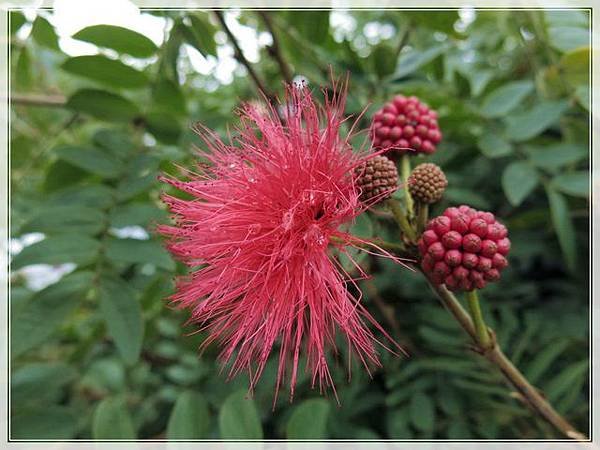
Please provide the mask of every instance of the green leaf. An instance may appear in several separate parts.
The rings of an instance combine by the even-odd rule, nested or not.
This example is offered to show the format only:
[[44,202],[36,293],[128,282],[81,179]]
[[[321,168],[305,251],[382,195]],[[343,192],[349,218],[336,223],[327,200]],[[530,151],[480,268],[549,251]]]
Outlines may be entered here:
[[590,34],[585,28],[568,26],[561,26],[557,27],[552,27],[548,29],[549,42],[552,47],[562,52],[567,52],[576,48],[590,45]]
[[90,286],[93,276],[92,272],[78,272],[65,277],[57,283],[37,292],[32,299],[15,313],[11,321],[10,335],[11,351],[11,357],[15,358],[26,351],[44,343],[67,318],[83,299]]
[[58,43],[58,37],[52,25],[44,18],[40,16],[37,16],[33,23],[31,31],[31,35],[35,42],[42,46],[57,51],[61,51]]
[[178,80],[178,69],[177,65],[179,58],[181,46],[183,42],[184,29],[185,27],[181,19],[176,19],[170,32],[168,40],[162,47],[162,56],[159,62],[161,70],[165,75],[173,80]]
[[209,431],[210,419],[208,404],[204,397],[199,393],[191,391],[184,391],[178,397],[169,419],[166,432],[168,440],[179,439],[202,439],[207,437]]
[[69,233],[93,235],[98,233],[104,226],[105,217],[102,211],[89,207],[77,205],[63,205],[59,206],[53,205],[37,211],[35,215],[25,223],[21,229],[22,234],[35,231],[49,235],[56,234]]
[[575,96],[579,104],[585,109],[589,112],[590,110],[590,90],[589,86],[578,86],[575,91]]
[[396,58],[395,51],[389,44],[383,43],[376,46],[373,50],[370,56],[370,59],[373,65],[375,71],[379,78],[383,78],[393,73],[396,67]]
[[147,240],[125,239],[120,239],[112,238],[107,241],[106,246],[106,257],[114,262],[132,264],[138,263],[145,264],[152,264],[169,271],[173,271],[175,267],[174,262],[160,244],[154,241]]
[[84,28],[71,36],[75,39],[91,43],[99,47],[109,48],[121,53],[125,53],[138,58],[147,58],[153,56],[157,50],[157,48],[153,41],[141,34],[129,29],[118,26],[110,25],[95,25]]
[[460,440],[471,439],[472,435],[469,429],[469,426],[467,422],[459,419],[458,421],[453,421],[448,428],[448,438],[451,439]]
[[591,51],[590,47],[581,47],[564,54],[558,64],[558,68],[565,80],[572,86],[585,85],[589,85],[590,65],[590,59]]
[[35,409],[18,412],[11,417],[10,426],[11,426],[10,435],[11,439],[24,439],[31,440],[35,439],[46,440],[65,440],[74,438],[77,428],[77,417],[69,407],[52,405],[39,409]]
[[[347,271],[351,271],[356,269],[356,264],[361,264],[367,257],[367,253],[355,248],[349,248],[345,251],[339,253],[339,258],[343,268]],[[349,232],[353,235],[363,238],[369,238],[373,236],[374,229],[373,224],[368,214],[365,213],[358,216],[355,221],[351,226]]]
[[100,280],[99,295],[100,310],[104,318],[108,331],[124,361],[130,365],[134,364],[139,357],[143,343],[144,325],[141,308],[135,291],[120,279],[104,277]]
[[16,75],[14,81],[15,86],[19,89],[25,90],[26,91],[32,88],[34,81],[32,70],[32,62],[28,47],[24,46],[21,49],[18,55],[17,63],[15,71],[16,71]]
[[408,411],[405,409],[392,409],[386,416],[386,429],[391,439],[411,439],[413,435],[408,422]]
[[147,129],[159,140],[168,144],[176,144],[178,141],[181,134],[181,126],[178,120],[171,114],[159,111],[152,111],[145,115],[146,125]]
[[561,174],[553,178],[551,182],[556,189],[566,194],[579,197],[588,198],[590,193],[589,174],[587,171],[576,171],[578,172],[573,172]]
[[304,10],[296,10],[288,12],[288,16],[289,24],[298,30],[302,37],[309,39],[316,44],[322,43],[327,39],[329,30],[329,11],[325,10],[316,11]]
[[84,235],[62,235],[49,237],[41,241],[26,247],[11,260],[11,269],[16,270],[22,267],[33,264],[59,264],[71,262],[80,265],[85,265],[90,263],[95,260],[100,248],[100,243],[96,240]]
[[10,296],[9,300],[10,304],[10,320],[12,321],[16,317],[26,308],[28,304],[35,292],[28,289],[24,287],[18,286],[10,286]]
[[417,11],[409,10],[407,11],[403,11],[403,16],[405,15],[414,24],[444,33],[455,36],[459,34],[454,28],[454,24],[460,19],[457,11],[447,11],[425,10]]
[[136,434],[130,414],[126,407],[123,399],[113,397],[102,400],[94,412],[92,424],[92,438],[97,440],[102,439],[136,439]]
[[43,403],[52,401],[60,392],[63,386],[71,382],[77,375],[73,368],[62,363],[32,363],[24,366],[13,372],[10,379],[11,401],[13,405],[17,405],[21,409],[28,404]]
[[522,113],[515,114],[507,118],[507,123],[506,136],[510,139],[516,141],[522,141],[530,139],[538,135],[558,121],[564,112],[568,109],[569,105],[568,101],[563,100],[557,101],[545,101],[536,105],[531,109]]
[[468,204],[472,206],[477,208],[488,209],[490,205],[489,201],[482,195],[470,189],[458,188],[447,188],[444,193],[444,197],[448,200],[454,203],[461,204]]
[[408,52],[402,53],[398,61],[396,71],[393,75],[393,79],[396,80],[403,78],[413,73],[423,66],[431,62],[444,52],[447,48],[447,45],[441,45],[431,47],[423,51],[419,50],[413,50]]
[[552,381],[545,386],[544,390],[550,402],[554,403],[563,395],[571,390],[574,385],[577,385],[580,379],[587,376],[589,372],[589,363],[587,359],[585,359],[569,366],[558,374]]
[[492,70],[478,70],[466,69],[462,71],[465,76],[469,79],[470,83],[471,91],[471,95],[475,97],[479,96],[485,89],[490,81],[494,78],[495,72]]
[[452,416],[457,416],[463,414],[463,401],[461,396],[459,396],[456,390],[449,387],[443,387],[438,393],[437,400],[441,408],[447,415]]
[[219,414],[219,427],[221,439],[263,439],[263,432],[261,422],[253,400],[246,397],[246,390],[238,390],[229,395],[221,407]]
[[382,440],[381,436],[374,431],[368,428],[364,427],[360,427],[358,428],[352,427],[353,432],[351,436],[351,439],[359,440],[363,441],[376,440]]
[[435,423],[435,411],[433,403],[427,395],[421,392],[417,392],[412,396],[409,409],[411,422],[419,431],[430,431],[434,429]]
[[524,371],[524,375],[532,384],[536,384],[541,378],[544,373],[550,368],[551,364],[565,352],[569,345],[569,341],[565,339],[560,339],[562,340],[555,341],[550,345],[548,345],[529,362]]
[[105,357],[96,359],[92,362],[81,380],[78,380],[81,386],[87,388],[106,393],[119,393],[126,389],[127,384],[125,372],[126,369],[121,359],[116,356]]
[[205,14],[191,14],[186,17],[190,24],[181,26],[181,30],[184,37],[188,44],[195,48],[204,56],[210,55],[217,56],[217,50],[214,35],[216,30],[212,24],[206,19],[208,19]]
[[68,58],[60,67],[67,72],[93,80],[114,87],[136,89],[144,88],[148,82],[147,76],[143,73],[117,60],[114,60],[102,55],[86,55]]
[[99,175],[105,178],[116,178],[124,168],[121,163],[106,152],[98,149],[81,147],[67,146],[56,148],[55,152],[59,158],[67,162],[88,172]]
[[575,143],[563,142],[551,145],[537,146],[527,146],[523,149],[528,153],[530,162],[540,168],[553,172],[558,170],[565,165],[577,163],[588,156],[588,150],[586,145]]
[[486,96],[482,102],[481,111],[484,116],[489,118],[500,117],[504,116],[518,106],[524,99],[528,95],[534,90],[534,82],[527,80],[522,80],[508,83],[496,89]]
[[152,223],[159,222],[166,219],[168,215],[166,211],[150,204],[142,203],[131,203],[116,207],[113,211],[110,218],[111,225],[115,227],[123,227],[133,225],[147,226]]
[[142,176],[129,176],[120,183],[117,190],[117,197],[119,201],[124,201],[132,198],[149,190],[153,186],[157,184],[157,177],[153,171]]
[[327,438],[327,422],[330,411],[330,404],[326,399],[307,399],[295,407],[286,426],[286,435],[287,439],[323,439]]
[[497,133],[492,131],[484,131],[484,133],[478,140],[477,144],[484,155],[490,158],[497,158],[509,155],[513,152],[513,147],[511,143],[507,141],[504,137]]
[[539,182],[539,177],[537,171],[530,165],[524,162],[516,161],[507,166],[504,170],[502,176],[502,186],[508,200],[513,206],[517,206],[521,204],[537,186]]
[[350,233],[359,237],[364,238],[372,238],[374,230],[372,221],[368,214],[364,213],[356,217],[355,223],[350,227]]
[[66,106],[72,110],[88,114],[100,119],[118,122],[129,121],[139,114],[139,110],[135,104],[119,95],[101,90],[93,89],[81,89],[74,93],[68,100]]
[[48,204],[55,207],[72,205],[83,206],[98,209],[107,209],[113,202],[113,190],[102,184],[96,184],[87,186],[73,186],[57,191],[48,197]]
[[88,174],[77,167],[65,161],[58,159],[49,166],[46,172],[43,187],[44,192],[53,192],[71,186],[85,178]]
[[551,185],[546,185],[546,190],[548,198],[553,225],[556,234],[568,268],[571,272],[575,271],[577,265],[576,242],[576,236],[574,226],[570,214],[567,202],[563,195],[559,192]]
[[9,148],[10,148],[10,169],[20,168],[25,166],[30,161],[32,153],[39,143],[30,136],[14,133],[11,137]]
[[9,11],[10,33],[12,35],[16,34],[19,30],[27,21],[25,17],[21,12],[17,11]]
[[135,148],[135,146],[131,140],[130,135],[121,131],[113,129],[99,129],[93,136],[93,141],[95,145],[110,152],[112,155],[121,160],[127,159]]
[[174,82],[168,79],[162,79],[153,86],[152,94],[154,102],[163,110],[176,115],[186,115],[186,104],[185,99],[178,85]]
[[573,26],[587,28],[589,23],[589,11],[579,10],[571,9],[573,10],[562,9],[557,10],[545,10],[544,13],[546,23],[550,26],[562,26],[560,25]]

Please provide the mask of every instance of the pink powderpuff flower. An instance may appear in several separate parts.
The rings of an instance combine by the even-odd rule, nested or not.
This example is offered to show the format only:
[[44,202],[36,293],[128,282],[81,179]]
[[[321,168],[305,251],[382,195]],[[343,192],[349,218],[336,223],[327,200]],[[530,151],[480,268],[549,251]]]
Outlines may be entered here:
[[[222,349],[219,360],[228,365],[230,378],[242,371],[249,372],[250,392],[254,388],[270,355],[279,344],[279,360],[274,405],[281,385],[289,379],[291,400],[294,394],[301,352],[306,354],[306,370],[312,372],[312,385],[319,384],[321,392],[328,386],[334,387],[327,360],[328,351],[336,352],[335,337],[340,331],[347,343],[349,359],[355,354],[369,371],[369,365],[380,366],[376,343],[392,351],[374,336],[367,324],[372,325],[401,351],[399,347],[348,289],[356,281],[344,270],[335,253],[349,255],[348,248],[355,247],[402,262],[373,243],[351,235],[342,229],[369,206],[361,204],[353,170],[378,153],[356,154],[348,143],[352,130],[346,138],[340,137],[347,84],[340,89],[334,82],[333,96],[318,107],[306,86],[291,86],[287,89],[285,125],[273,107],[260,109],[249,103],[242,108],[238,136],[229,146],[207,128],[196,129],[207,145],[210,165],[199,165],[197,173],[190,173],[188,182],[164,176],[163,181],[188,194],[188,200],[164,195],[164,199],[174,216],[175,226],[161,225],[157,230],[167,238],[170,252],[190,267],[190,274],[177,280],[176,293],[170,298],[178,307],[191,309],[191,321],[209,333],[202,346],[217,342]],[[355,262],[361,277],[366,276]]]

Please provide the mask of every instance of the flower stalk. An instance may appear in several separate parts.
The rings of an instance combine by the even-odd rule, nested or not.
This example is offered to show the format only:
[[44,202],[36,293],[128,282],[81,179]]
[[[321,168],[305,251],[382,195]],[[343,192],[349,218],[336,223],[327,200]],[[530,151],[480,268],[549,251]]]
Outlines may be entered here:
[[417,232],[421,234],[426,227],[428,219],[429,213],[429,205],[425,203],[418,202],[417,205],[418,212],[417,215]]
[[408,180],[410,176],[411,170],[410,156],[407,154],[403,154],[401,158],[401,172],[402,180],[405,196],[406,206],[409,218],[414,216],[414,203],[412,197],[408,188]]
[[491,344],[490,336],[482,314],[479,302],[477,290],[473,289],[466,294],[471,317],[475,328],[476,340],[481,349],[485,350],[489,348]]
[[[417,238],[415,231],[409,222],[405,213],[397,200],[392,198],[387,201],[387,203],[391,210],[395,220],[401,231],[412,243],[416,242]],[[408,195],[410,195],[407,190]]]

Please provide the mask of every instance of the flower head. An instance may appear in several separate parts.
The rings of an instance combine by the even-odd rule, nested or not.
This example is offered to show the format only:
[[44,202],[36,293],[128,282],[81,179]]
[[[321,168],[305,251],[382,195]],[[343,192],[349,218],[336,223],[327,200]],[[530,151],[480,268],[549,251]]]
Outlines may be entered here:
[[442,215],[431,220],[419,241],[419,249],[421,256],[421,268],[435,284],[445,284],[447,288],[453,291],[469,291],[473,289],[482,289],[487,283],[499,280],[503,269],[508,266],[507,255],[510,249],[510,242],[506,227],[496,220],[492,213],[475,210],[465,205],[447,208]]
[[365,162],[365,164],[355,169],[355,174],[357,177],[356,182],[361,191],[361,201],[368,202],[376,203],[389,198],[398,187],[399,178],[396,166],[393,161],[382,155],[378,155],[373,158]]
[[410,193],[414,199],[425,204],[432,204],[438,202],[441,198],[448,184],[446,176],[440,167],[432,163],[422,163],[415,167],[410,174],[408,181],[408,188]]
[[370,131],[373,147],[393,150],[399,154],[404,153],[415,155],[419,153],[430,154],[434,153],[442,137],[437,121],[437,112],[431,109],[424,103],[414,96],[406,97],[402,95],[397,95],[374,114]]
[[341,331],[350,351],[366,366],[380,364],[376,347],[377,340],[368,325],[372,325],[391,340],[360,302],[360,296],[351,293],[354,280],[343,270],[334,252],[347,253],[348,246],[370,246],[374,251],[396,259],[375,245],[350,235],[342,229],[367,207],[359,201],[360,192],[355,183],[354,169],[375,155],[361,155],[352,151],[347,139],[340,136],[346,88],[336,92],[323,106],[317,106],[307,87],[288,87],[285,125],[272,107],[266,113],[249,104],[243,108],[238,136],[231,144],[224,143],[211,131],[204,129],[199,132],[208,146],[209,168],[202,166],[184,182],[170,177],[163,180],[192,197],[187,199],[163,195],[174,216],[175,226],[159,226],[159,231],[168,238],[168,249],[191,268],[189,275],[179,279],[172,301],[180,307],[191,309],[191,320],[209,333],[203,345],[216,342],[221,346],[220,360],[229,365],[230,377],[247,370],[252,390],[261,375],[268,357],[278,347],[279,360],[276,392],[287,380],[293,397],[301,354],[306,354],[306,369],[312,373],[312,384],[324,388],[333,384],[327,360],[328,351],[336,349],[335,336]]

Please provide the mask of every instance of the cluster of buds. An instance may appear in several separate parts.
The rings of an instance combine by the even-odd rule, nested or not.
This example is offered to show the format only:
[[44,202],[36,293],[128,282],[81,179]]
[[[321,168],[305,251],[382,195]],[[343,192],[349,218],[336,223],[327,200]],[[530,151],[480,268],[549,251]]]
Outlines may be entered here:
[[401,95],[397,95],[373,116],[370,134],[374,148],[391,149],[400,152],[431,154],[435,152],[437,144],[441,141],[442,137],[437,121],[437,114],[415,96],[406,97]]
[[[499,279],[502,271],[508,264],[506,256],[510,248],[506,227],[497,221],[492,213],[475,210],[464,205],[449,208],[440,216],[428,222],[418,242],[421,268],[432,282],[439,285],[444,284],[452,291],[468,291],[482,288],[488,283]],[[374,115],[370,132],[374,150],[383,149],[403,151],[410,147],[420,153],[433,153],[442,136],[437,123],[437,113],[431,110],[414,96],[408,97],[397,95]],[[390,197],[393,191],[398,185],[398,174],[394,162],[382,155],[377,155],[355,170],[356,184],[361,192],[361,201],[374,203]],[[426,221],[427,206],[440,200],[448,184],[447,178],[441,168],[432,163],[423,163],[415,167],[408,178],[406,188],[414,200],[424,208]]]
[[430,221],[419,241],[418,245],[421,256],[421,268],[435,284],[445,284],[448,289],[455,291],[461,290],[466,291],[483,288],[489,282],[499,280],[501,271],[508,265],[506,256],[511,248],[506,227],[497,221],[492,213],[479,211],[464,205],[459,207],[449,207],[443,214]]

